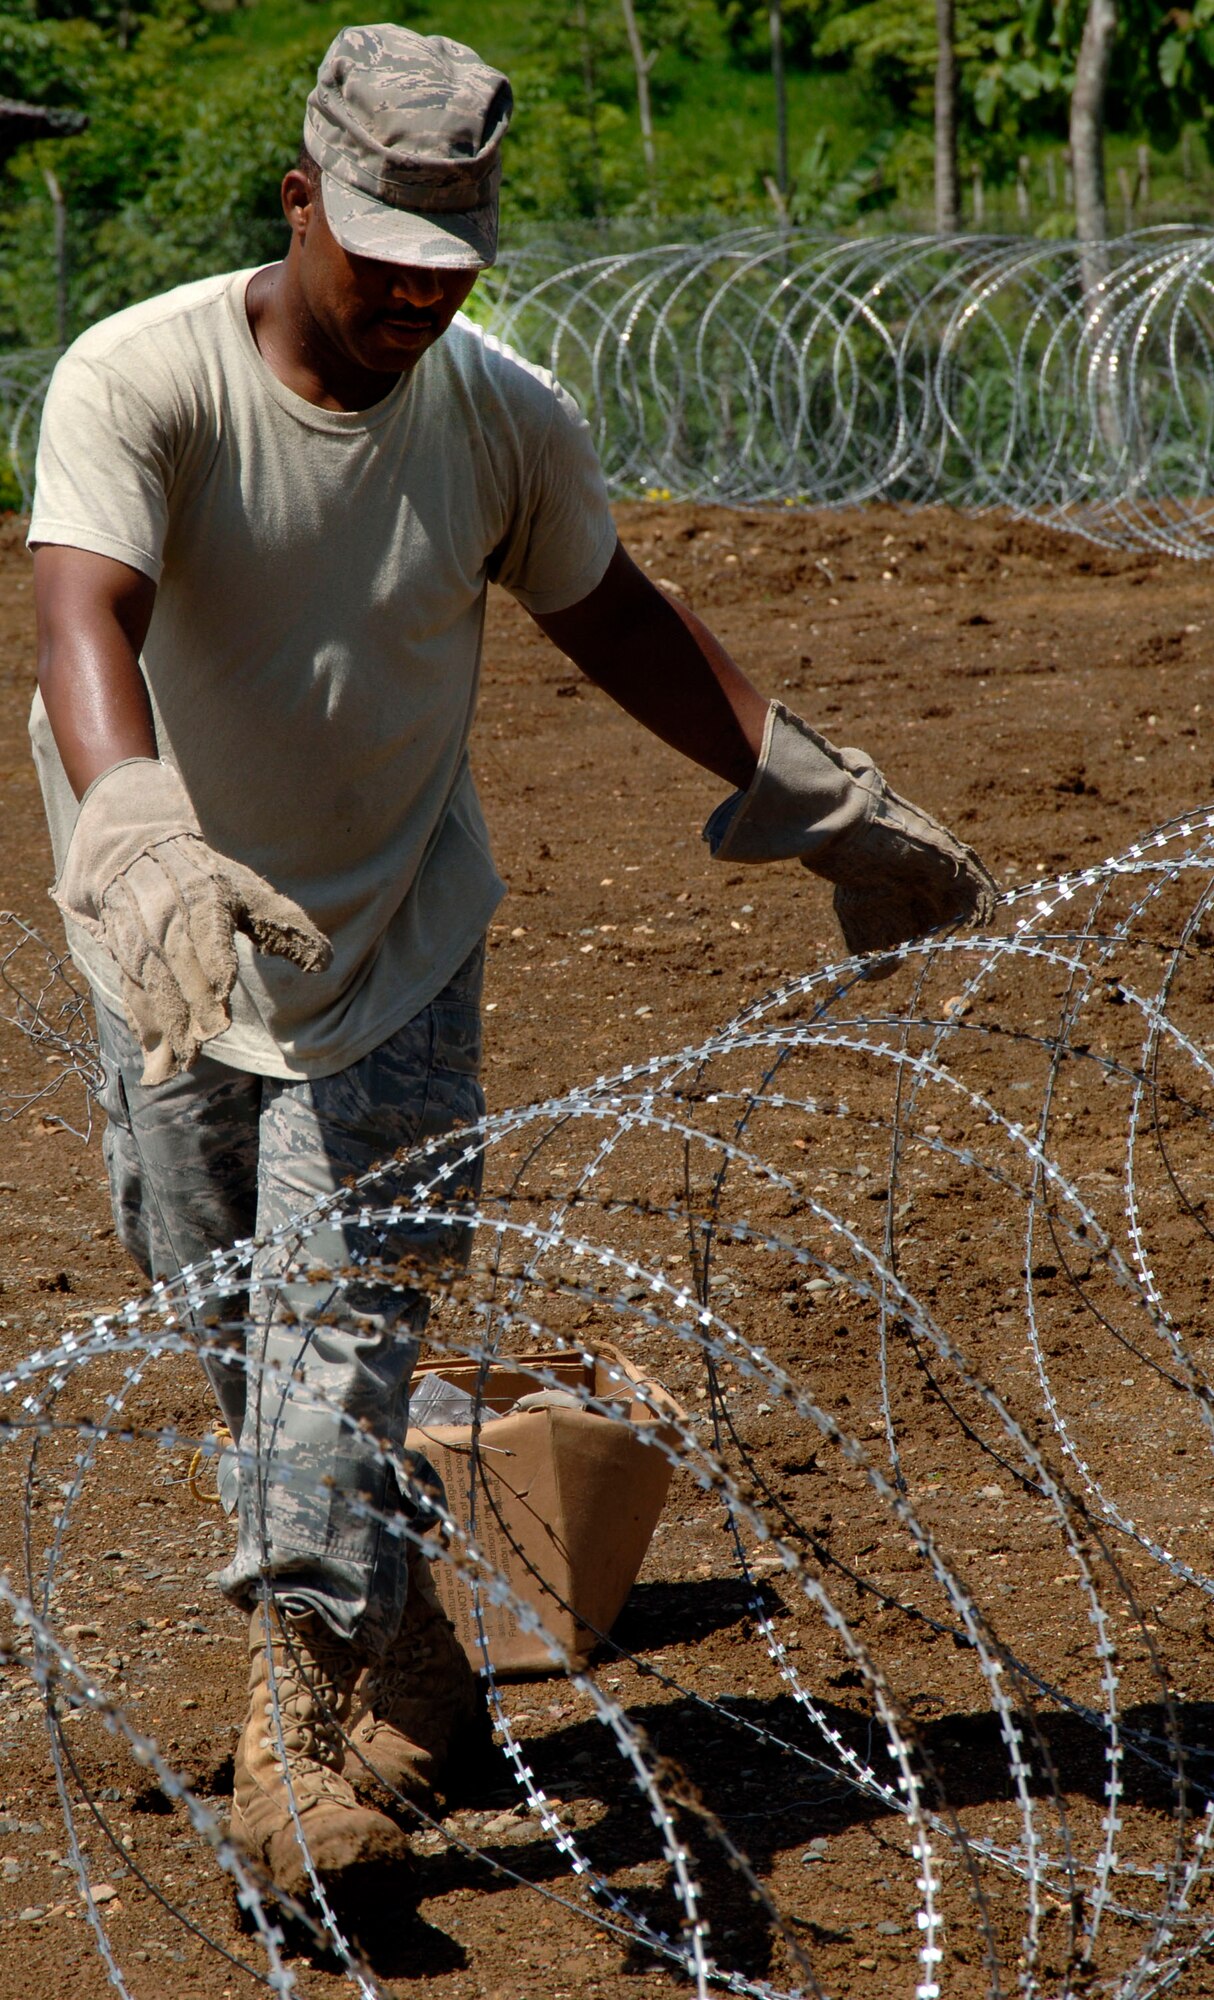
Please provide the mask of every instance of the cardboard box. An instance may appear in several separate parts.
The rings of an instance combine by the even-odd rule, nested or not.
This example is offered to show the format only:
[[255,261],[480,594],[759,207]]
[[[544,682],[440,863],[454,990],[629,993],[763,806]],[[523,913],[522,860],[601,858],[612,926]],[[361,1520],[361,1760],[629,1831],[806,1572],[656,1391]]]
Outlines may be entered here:
[[[579,1356],[551,1350],[526,1355],[528,1366],[547,1369],[561,1386],[582,1387],[619,1406],[628,1423],[571,1406],[512,1413],[514,1401],[541,1388],[532,1375],[521,1373],[508,1356],[490,1370],[482,1391],[483,1415],[474,1455],[472,1426],[436,1425],[409,1429],[407,1447],[428,1459],[443,1480],[451,1515],[467,1530],[475,1491],[475,1540],[487,1558],[537,1612],[577,1666],[585,1665],[601,1633],[608,1633],[635,1581],[666,1497],[672,1471],[670,1460],[656,1443],[643,1442],[629,1425],[673,1441],[673,1435],[630,1390],[641,1379],[626,1358],[606,1347],[590,1369]],[[542,1641],[481,1592],[479,1597],[490,1662],[498,1672],[530,1676],[557,1671]],[[432,1564],[436,1590],[474,1666],[484,1665],[469,1582],[441,1559]],[[471,1395],[477,1390],[478,1364],[442,1358],[419,1362],[413,1381],[434,1372]],[[646,1387],[659,1407],[681,1418],[681,1409],[667,1393],[651,1384]]]

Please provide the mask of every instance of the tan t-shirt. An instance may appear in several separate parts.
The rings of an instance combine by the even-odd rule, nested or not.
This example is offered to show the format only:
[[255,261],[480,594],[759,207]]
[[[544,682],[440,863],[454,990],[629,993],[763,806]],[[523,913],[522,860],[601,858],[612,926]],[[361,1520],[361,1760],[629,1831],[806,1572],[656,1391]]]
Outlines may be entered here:
[[[588,427],[559,386],[460,316],[382,403],[356,414],[318,409],[283,386],[260,356],[245,317],[247,271],[194,283],[115,315],[84,334],[58,363],[45,406],[30,543],[62,543],[116,558],[155,579],[159,591],[141,662],[153,705],[160,755],[180,770],[207,840],[298,900],[335,945],[330,970],[313,976],[254,952],[242,938],[232,1028],[206,1051],[241,1070],[286,1077],[324,1075],[360,1058],[438,993],[475,943],[502,895],[466,754],[477,693],[487,579],[499,581],[530,611],[549,614],[578,602],[601,581],[617,541]],[[78,812],[38,699],[30,725],[58,868]],[[110,1006],[120,1007],[117,967],[86,933],[68,928],[73,956]]]

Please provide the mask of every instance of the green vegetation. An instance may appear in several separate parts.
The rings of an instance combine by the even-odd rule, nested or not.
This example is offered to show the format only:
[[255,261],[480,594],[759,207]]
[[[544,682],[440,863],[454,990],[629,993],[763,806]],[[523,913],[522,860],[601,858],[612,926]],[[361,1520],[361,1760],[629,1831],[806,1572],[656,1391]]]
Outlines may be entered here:
[[[21,148],[6,165],[0,217],[0,350],[54,341],[57,312],[49,168],[61,183],[68,213],[68,330],[145,294],[208,271],[274,256],[282,240],[276,184],[297,147],[303,99],[321,52],[350,9],[331,0],[0,0],[0,94],[87,110],[90,126],[80,137]],[[775,137],[767,0],[635,0],[654,104],[654,172],[647,171],[638,123],[635,78],[618,0],[406,0],[398,19],[470,41],[513,77],[518,105],[505,172],[508,243],[540,231],[628,244],[677,229],[774,220]],[[792,218],[824,228],[930,227],[934,0],[784,0]],[[1065,143],[1067,98],[1085,0],[958,0],[963,166],[972,221],[1060,236],[1070,229]],[[1152,0],[1121,0],[1122,28],[1109,103],[1113,224],[1204,217],[1213,185],[1204,142],[1214,128],[1214,0],[1168,10]]]

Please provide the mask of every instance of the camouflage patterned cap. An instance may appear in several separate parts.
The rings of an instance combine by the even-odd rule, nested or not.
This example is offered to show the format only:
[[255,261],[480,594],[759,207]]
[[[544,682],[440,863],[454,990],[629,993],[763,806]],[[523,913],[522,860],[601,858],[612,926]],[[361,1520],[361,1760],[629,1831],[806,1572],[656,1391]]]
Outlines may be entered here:
[[425,36],[390,23],[343,28],[328,49],[306,106],[304,146],[321,169],[325,217],[337,241],[348,251],[387,262],[453,269],[475,269],[492,264],[496,255],[501,142],[514,105],[508,80],[463,44],[442,36]]

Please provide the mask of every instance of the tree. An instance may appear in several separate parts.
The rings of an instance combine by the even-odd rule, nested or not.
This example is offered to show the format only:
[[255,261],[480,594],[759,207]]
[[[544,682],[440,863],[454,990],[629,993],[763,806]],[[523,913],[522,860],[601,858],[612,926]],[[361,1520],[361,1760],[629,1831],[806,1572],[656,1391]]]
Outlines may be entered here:
[[[1164,151],[1175,144],[1186,124],[1200,124],[1214,156],[1214,0],[1195,0],[1193,5],[1168,7],[1155,0],[1118,0],[1092,22],[1088,77],[1099,67],[1104,75],[1103,116],[1107,128],[1140,134]],[[1092,11],[1086,0],[1026,0],[992,37],[992,48],[974,87],[975,110],[984,128],[1013,136],[1026,131],[1056,130],[1067,116]],[[1090,86],[1085,80],[1080,101]]]
[[782,0],[769,0],[769,32],[776,126],[776,186],[781,204],[786,204],[789,188],[787,99],[784,68],[784,37]]
[[[766,68],[771,60],[772,0],[714,0],[715,9],[722,22],[734,61],[755,69]],[[836,7],[837,0],[780,0],[780,35],[784,62],[792,67],[805,68],[819,63],[818,33]]]
[[[1105,101],[1117,23],[1116,0],[1089,0],[1072,85],[1070,123],[1070,138],[1075,191],[1077,235],[1085,245],[1103,244],[1108,234],[1104,162]],[[1102,257],[1094,261],[1089,257],[1085,264],[1085,290],[1090,291],[1106,268]]]
[[656,183],[657,163],[654,141],[650,87],[650,73],[657,58],[657,50],[645,50],[633,0],[620,0],[627,39],[634,71],[640,131],[647,178],[652,199],[656,199]]
[[955,40],[955,0],[936,0],[937,52],[935,87],[934,152],[935,224],[938,234],[954,234],[960,225],[957,143],[958,86]]
[[[694,54],[699,45],[699,26],[706,0],[566,0],[530,0],[525,55],[510,64],[517,109],[504,165],[511,206],[515,214],[568,218],[605,214],[657,203],[663,181],[659,120],[679,87],[670,74],[669,56]],[[639,114],[641,147],[635,142]]]

